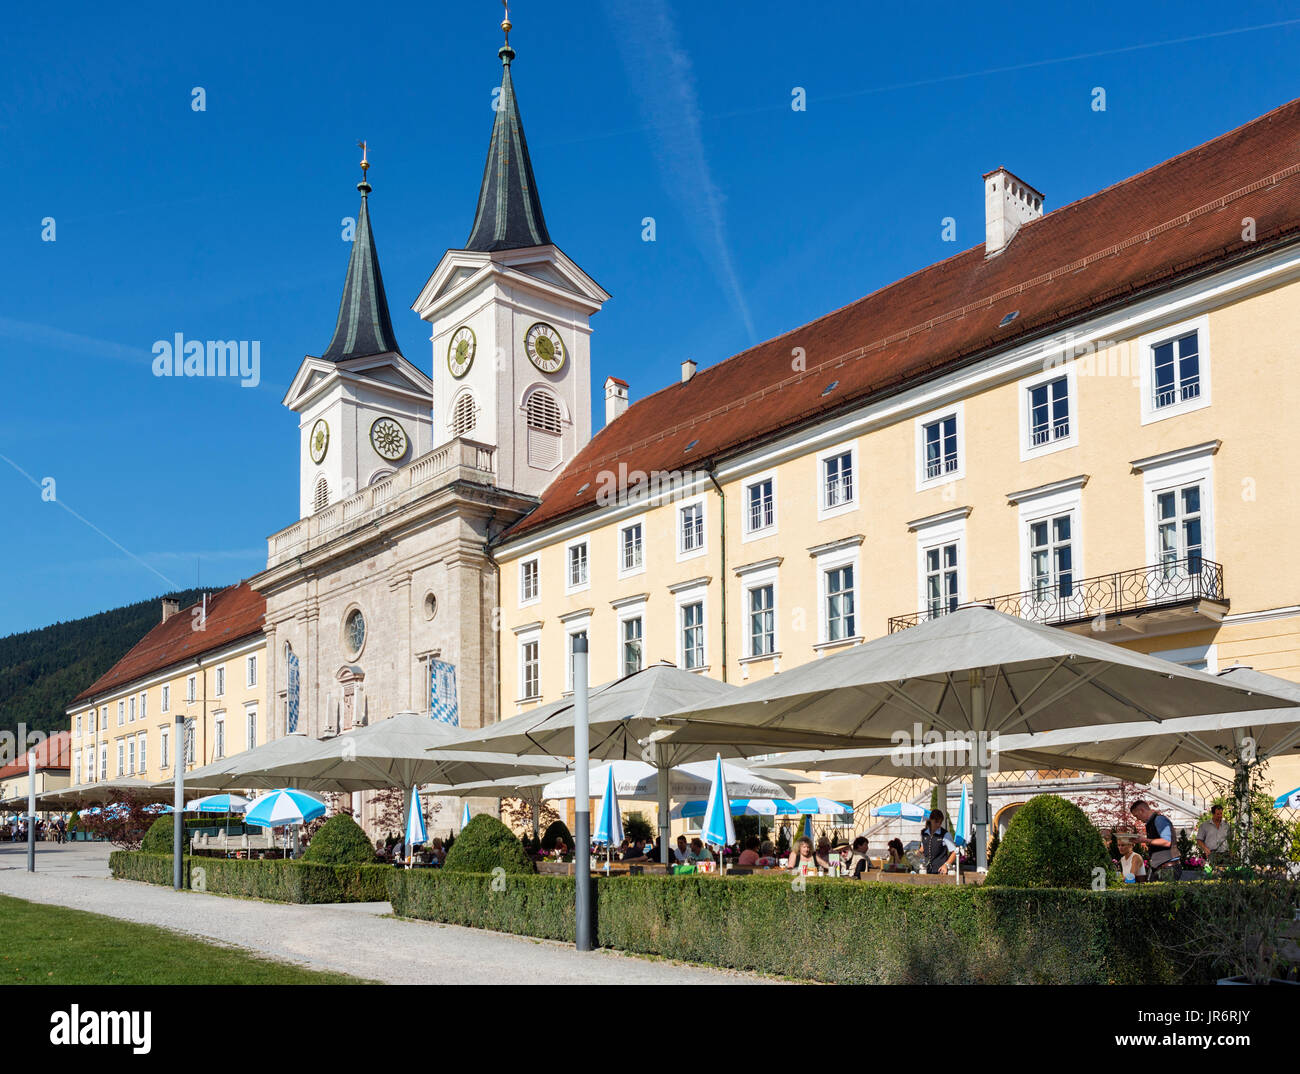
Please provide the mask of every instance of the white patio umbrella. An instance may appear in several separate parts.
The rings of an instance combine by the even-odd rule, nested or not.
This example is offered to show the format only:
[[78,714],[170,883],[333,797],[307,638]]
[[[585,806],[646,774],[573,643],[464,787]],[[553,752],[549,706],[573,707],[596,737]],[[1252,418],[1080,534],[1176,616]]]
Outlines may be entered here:
[[[752,752],[743,746],[701,747],[692,743],[643,745],[639,740],[649,733],[659,715],[729,697],[738,688],[667,664],[656,664],[625,677],[592,689],[589,694],[590,757],[595,760],[640,759],[665,772],[676,765],[715,756],[744,757]],[[520,756],[540,755],[574,756],[574,713],[571,700],[563,700],[545,705],[477,731],[465,731],[447,748],[452,750],[498,752]],[[661,853],[666,863],[668,852],[669,785],[667,780],[661,782],[658,789]]]
[[[120,799],[127,792],[138,798],[165,802],[166,794],[156,786],[139,779],[124,778],[84,783],[44,792],[36,796],[38,802],[45,807],[71,805],[86,802],[102,804]],[[24,794],[17,799],[25,810],[27,799]]]
[[[857,748],[897,745],[896,731],[920,741],[931,729],[976,741],[982,750],[989,735],[1053,730],[1061,727],[1163,720],[1191,714],[1282,707],[1295,703],[1139,653],[980,607],[969,607],[747,685],[728,698],[663,717],[651,739],[672,744],[717,742],[802,748]],[[978,755],[974,781],[977,863],[986,867],[988,810],[987,759]]]

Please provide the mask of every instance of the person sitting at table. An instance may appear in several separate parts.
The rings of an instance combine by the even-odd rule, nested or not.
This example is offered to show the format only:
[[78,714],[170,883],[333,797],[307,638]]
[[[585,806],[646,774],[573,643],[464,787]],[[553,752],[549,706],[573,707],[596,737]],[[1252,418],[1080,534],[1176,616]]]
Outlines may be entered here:
[[833,853],[829,839],[824,835],[819,838],[816,849],[815,855],[818,867],[824,870],[830,869],[831,859]]
[[851,846],[847,874],[854,879],[861,879],[863,873],[870,869],[869,847],[867,838],[863,836],[856,837]]
[[1121,869],[1126,882],[1132,877],[1134,883],[1144,882],[1148,876],[1144,860],[1136,851],[1132,842],[1127,839],[1119,843]]
[[561,861],[569,852],[567,845],[563,839],[557,837],[554,844],[553,852]]
[[768,837],[762,840],[759,851],[760,857],[768,858],[772,858],[776,857],[776,847]]
[[759,839],[752,836],[745,840],[744,848],[738,858],[737,865],[741,867],[753,867],[757,865],[759,860]]
[[678,835],[676,845],[673,849],[674,862],[684,864],[688,863],[692,860],[690,856],[690,849],[685,835]]
[[888,860],[883,867],[883,871],[890,872],[911,872],[911,866],[906,854],[904,846],[899,838],[889,840],[888,847]]
[[624,848],[620,855],[620,860],[627,862],[640,862],[645,860],[645,851],[641,840],[633,838],[634,839],[624,841]]
[[690,846],[690,856],[689,860],[693,862],[706,861],[710,862],[714,860],[712,853],[707,847],[705,847],[700,839],[697,837],[692,839]]
[[787,868],[796,875],[807,872],[816,873],[818,865],[811,839],[805,836],[798,840],[787,862]]

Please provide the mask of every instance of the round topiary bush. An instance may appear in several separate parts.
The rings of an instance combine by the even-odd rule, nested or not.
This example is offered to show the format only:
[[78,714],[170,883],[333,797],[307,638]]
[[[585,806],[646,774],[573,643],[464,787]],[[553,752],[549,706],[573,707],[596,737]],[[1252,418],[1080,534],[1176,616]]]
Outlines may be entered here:
[[174,824],[173,815],[167,814],[157,818],[145,833],[140,846],[141,851],[148,853],[171,855],[174,847]]
[[1096,869],[1103,869],[1109,884],[1118,880],[1101,834],[1080,807],[1059,796],[1046,794],[1033,797],[1014,816],[989,868],[986,882],[991,885],[1032,888],[1039,887],[1087,888],[1092,886]]
[[472,873],[490,873],[499,866],[509,873],[531,873],[536,871],[535,865],[525,852],[519,839],[500,821],[486,814],[481,814],[472,818],[469,824],[464,827],[445,859],[443,870]]
[[363,829],[347,813],[340,813],[328,819],[312,837],[303,854],[304,860],[325,864],[367,864],[376,861],[376,853]]
[[557,839],[563,839],[565,845],[568,850],[572,851],[575,845],[574,840],[564,821],[556,820],[549,825],[543,834],[541,841],[542,850],[554,851]]

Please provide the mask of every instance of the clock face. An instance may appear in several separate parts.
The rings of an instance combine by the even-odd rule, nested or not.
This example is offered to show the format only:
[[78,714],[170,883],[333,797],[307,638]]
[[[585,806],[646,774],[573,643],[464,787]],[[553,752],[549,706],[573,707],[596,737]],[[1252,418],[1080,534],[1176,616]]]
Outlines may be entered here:
[[453,334],[449,343],[447,359],[449,370],[454,378],[459,379],[467,374],[472,364],[476,349],[476,339],[473,330],[468,326],[461,326]]
[[384,460],[395,461],[405,455],[408,445],[408,439],[403,427],[394,419],[385,417],[376,420],[371,426],[370,437],[372,447]]
[[321,463],[326,455],[329,441],[329,428],[327,422],[323,419],[318,419],[313,426],[309,441],[311,459],[317,464]]
[[529,359],[539,370],[551,374],[558,373],[565,363],[565,348],[559,333],[551,326],[543,322],[539,322],[531,326],[525,336],[525,348]]

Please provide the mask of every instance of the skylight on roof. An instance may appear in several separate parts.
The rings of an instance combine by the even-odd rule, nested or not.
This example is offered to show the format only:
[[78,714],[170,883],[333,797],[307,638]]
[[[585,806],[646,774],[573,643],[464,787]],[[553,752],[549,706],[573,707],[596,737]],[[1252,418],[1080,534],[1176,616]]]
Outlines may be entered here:
[[839,381],[836,380],[829,383],[823,390],[821,394],[823,397],[828,395],[838,387]]
[[1004,316],[998,327],[1004,327],[1008,325],[1017,318],[1019,314],[1019,310],[1015,310]]
[[587,482],[578,490],[575,496],[580,496],[584,493],[590,488],[591,484],[590,482]]
[[686,445],[683,452],[689,452],[698,445],[700,439],[694,439]]

